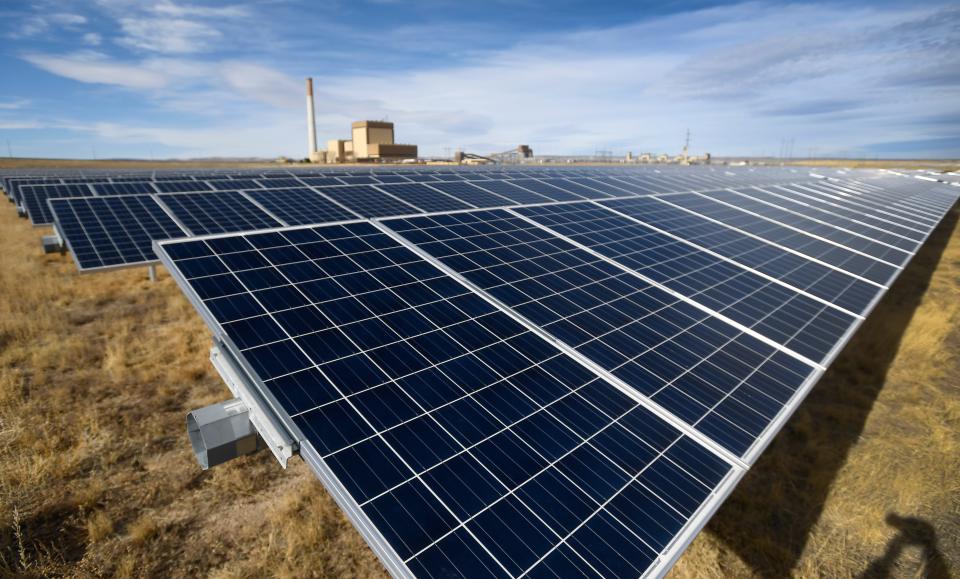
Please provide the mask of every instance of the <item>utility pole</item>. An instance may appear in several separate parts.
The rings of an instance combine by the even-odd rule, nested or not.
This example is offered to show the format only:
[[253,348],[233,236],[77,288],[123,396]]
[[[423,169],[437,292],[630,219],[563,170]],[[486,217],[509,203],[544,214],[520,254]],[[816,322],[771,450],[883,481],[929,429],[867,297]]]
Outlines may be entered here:
[[691,135],[689,128],[686,131],[685,145],[683,149],[683,160],[686,161],[689,159],[689,147]]
[[8,156],[9,158],[13,158],[11,144],[9,139],[6,140],[6,141],[8,152]]

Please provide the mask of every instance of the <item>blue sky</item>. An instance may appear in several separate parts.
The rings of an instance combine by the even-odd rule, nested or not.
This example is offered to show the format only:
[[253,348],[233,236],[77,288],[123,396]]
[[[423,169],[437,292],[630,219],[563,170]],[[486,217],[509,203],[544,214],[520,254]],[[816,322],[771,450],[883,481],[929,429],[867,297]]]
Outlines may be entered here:
[[0,59],[4,89],[0,95],[0,152],[17,156],[90,157],[304,156],[306,147],[303,78],[315,77],[319,140],[348,137],[351,120],[386,119],[396,122],[398,141],[419,143],[422,155],[442,155],[458,148],[482,154],[526,143],[543,154],[590,154],[597,150],[679,153],[687,127],[692,131],[692,151],[726,155],[778,155],[785,140],[792,140],[794,156],[960,157],[960,9],[955,4],[871,2],[792,3],[632,2],[396,0],[190,2],[186,0],[0,0]]

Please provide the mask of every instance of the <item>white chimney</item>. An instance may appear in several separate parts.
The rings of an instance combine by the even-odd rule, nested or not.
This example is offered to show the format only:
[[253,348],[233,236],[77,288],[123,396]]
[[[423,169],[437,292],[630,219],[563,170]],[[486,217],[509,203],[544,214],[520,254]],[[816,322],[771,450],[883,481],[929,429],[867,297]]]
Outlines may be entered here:
[[317,142],[315,120],[315,114],[312,78],[306,78],[307,98],[307,111],[308,133],[308,158],[312,161],[318,160]]

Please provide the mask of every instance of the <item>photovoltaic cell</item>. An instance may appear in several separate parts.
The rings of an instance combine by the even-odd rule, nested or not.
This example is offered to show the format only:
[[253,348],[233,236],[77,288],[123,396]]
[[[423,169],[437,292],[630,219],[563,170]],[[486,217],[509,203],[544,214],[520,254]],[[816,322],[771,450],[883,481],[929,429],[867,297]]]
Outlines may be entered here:
[[651,399],[737,455],[744,455],[815,369],[658,288],[506,211],[495,210],[385,221],[387,225],[455,271],[633,388]]
[[909,251],[895,247],[834,224],[826,223],[756,200],[748,196],[740,195],[736,190],[706,191],[702,195],[716,201],[733,205],[742,212],[748,212],[778,223],[802,230],[804,234],[813,235],[861,252],[876,259],[895,265],[902,265],[910,258]]
[[254,204],[241,193],[234,191],[217,191],[219,192],[170,194],[159,195],[158,199],[186,226],[193,235],[253,230],[278,227],[283,225]]
[[51,184],[49,185],[31,185],[20,187],[22,201],[33,225],[44,225],[52,223],[53,219],[47,203],[48,199],[67,197],[93,196],[92,192],[86,184]]
[[275,189],[248,191],[247,194],[265,208],[288,224],[295,225],[311,224],[356,219],[357,215],[336,204],[312,190],[304,187],[288,189]]
[[857,320],[854,316],[761,276],[744,267],[739,267],[686,243],[675,239],[597,205],[576,203],[563,205],[517,208],[517,212],[687,297],[817,362],[823,362]]
[[879,284],[887,284],[897,270],[895,266],[853,251],[843,246],[832,244],[807,234],[796,231],[774,222],[754,216],[699,195],[683,193],[657,199],[675,206],[680,207],[751,234],[819,260]]
[[499,207],[515,204],[512,200],[508,199],[487,191],[467,182],[438,182],[430,184],[431,186],[457,198],[478,208]]
[[472,207],[457,199],[443,193],[426,185],[418,183],[398,184],[380,185],[378,188],[401,200],[426,212],[435,212],[471,209]]
[[422,212],[416,207],[401,201],[371,186],[364,185],[348,186],[324,187],[318,190],[324,195],[364,217],[380,217],[394,215],[399,215]]
[[97,195],[105,196],[114,195],[148,194],[154,194],[158,191],[148,182],[121,182],[117,183],[99,183],[91,186]]
[[[194,300],[215,322],[214,332],[232,342],[317,455],[390,548],[392,558],[420,577],[485,574],[500,577],[543,574],[565,576],[571,568],[598,569],[610,576],[636,576],[644,573],[731,473],[732,467],[659,417],[368,223],[360,223],[163,244],[164,260]],[[598,543],[617,548],[598,550]]]
[[582,196],[573,193],[569,191],[547,183],[538,179],[515,179],[510,183],[531,190],[553,201],[567,201],[584,200]]
[[153,184],[159,192],[163,193],[194,192],[212,191],[214,189],[204,181],[159,181]]
[[491,181],[478,181],[473,184],[510,200],[515,204],[532,204],[550,202],[552,199],[523,188],[516,185],[509,181],[489,180]]
[[153,261],[157,259],[152,247],[152,241],[182,237],[187,235],[164,211],[151,195],[129,195],[117,197],[91,197],[52,199],[50,203],[57,228],[66,241],[80,269],[85,270],[120,266]]
[[255,180],[249,179],[232,179],[230,180],[211,180],[210,185],[215,189],[221,191],[232,191],[252,189],[260,189],[261,187]]
[[781,280],[789,284],[855,313],[862,314],[881,291],[880,287],[854,277],[846,273],[784,250],[725,226],[648,197],[599,202],[604,205],[650,225],[727,257],[737,262]]

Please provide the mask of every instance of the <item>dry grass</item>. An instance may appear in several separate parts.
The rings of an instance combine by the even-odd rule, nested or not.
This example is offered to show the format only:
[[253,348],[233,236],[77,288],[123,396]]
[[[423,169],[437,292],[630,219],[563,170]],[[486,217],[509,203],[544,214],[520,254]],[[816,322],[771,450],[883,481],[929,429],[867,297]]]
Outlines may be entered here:
[[[0,209],[0,468],[0,575],[59,576],[382,577],[382,567],[300,460],[283,472],[267,452],[203,473],[194,462],[183,429],[187,410],[220,400],[228,393],[207,362],[208,331],[166,274],[153,285],[143,269],[79,276],[68,256],[41,256],[38,232],[6,207]],[[958,352],[960,338],[960,233],[953,232],[957,214],[940,230],[784,431],[676,567],[674,577],[785,576],[849,576],[881,570],[889,551],[894,575],[911,576],[949,566],[960,571],[960,443],[956,425],[960,423]]]

